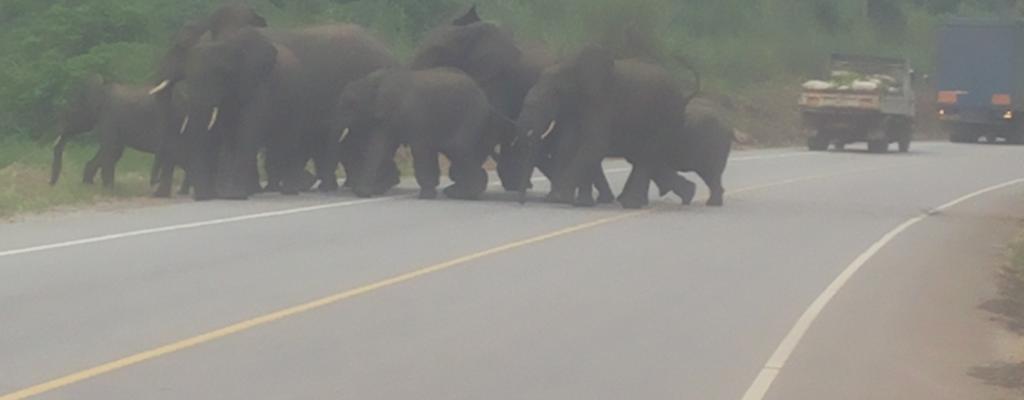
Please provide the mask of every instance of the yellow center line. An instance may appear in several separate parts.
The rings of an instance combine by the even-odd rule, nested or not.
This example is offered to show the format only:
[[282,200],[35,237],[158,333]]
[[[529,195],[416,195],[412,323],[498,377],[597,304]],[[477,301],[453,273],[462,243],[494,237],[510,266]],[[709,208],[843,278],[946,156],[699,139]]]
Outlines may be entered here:
[[[161,346],[58,378],[53,380],[0,396],[0,400],[20,400],[59,389],[108,373],[217,340],[235,334],[344,301],[359,296],[414,280],[418,278],[444,271],[467,263],[534,244],[653,212],[653,209],[624,213],[565,228],[540,235],[506,244],[399,275],[367,285],[273,312],[179,341]],[[768,184],[747,187],[736,190],[731,193],[742,193],[782,186],[801,182],[857,173],[874,171],[880,168],[873,168],[830,174],[826,174],[790,179]]]

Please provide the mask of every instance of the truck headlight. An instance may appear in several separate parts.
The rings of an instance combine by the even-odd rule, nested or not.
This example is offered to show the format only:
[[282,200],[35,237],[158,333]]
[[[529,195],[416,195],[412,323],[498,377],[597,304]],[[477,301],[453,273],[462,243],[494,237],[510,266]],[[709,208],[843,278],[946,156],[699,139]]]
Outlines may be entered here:
[[1008,120],[1014,119],[1013,118],[1014,116],[1013,111],[1006,111],[1003,115],[1003,119]]

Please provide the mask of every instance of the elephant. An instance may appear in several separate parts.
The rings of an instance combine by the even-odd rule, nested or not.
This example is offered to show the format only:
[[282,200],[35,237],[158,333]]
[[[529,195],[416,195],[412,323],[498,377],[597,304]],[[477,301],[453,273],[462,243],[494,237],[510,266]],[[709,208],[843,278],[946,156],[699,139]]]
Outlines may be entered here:
[[[346,24],[328,25],[292,31],[278,31],[252,26],[252,18],[227,17],[232,29],[224,29],[215,22],[200,25],[196,32],[219,33],[215,38],[186,43],[185,50],[172,49],[161,68],[164,79],[151,92],[158,96],[175,86],[182,86],[186,104],[185,118],[180,123],[169,123],[168,131],[171,135],[180,125],[180,139],[187,143],[189,155],[189,176],[195,187],[195,199],[202,200],[216,198],[243,199],[260,190],[257,155],[261,149],[266,148],[266,167],[269,186],[290,195],[302,190],[305,164],[313,158],[323,191],[337,189],[335,173],[337,158],[327,154],[331,113],[344,86],[380,68],[396,66],[398,62],[387,47],[360,27]],[[231,16],[248,15],[232,8]]]
[[520,178],[512,173],[519,171],[522,157],[513,153],[512,143],[516,136],[516,129],[501,119],[516,120],[520,114],[526,95],[544,69],[557,61],[540,46],[524,46],[517,42],[511,34],[493,22],[481,20],[475,6],[461,17],[428,33],[416,48],[410,66],[414,69],[427,69],[441,67],[455,68],[463,71],[475,80],[485,93],[492,107],[503,117],[496,120],[496,125],[487,129],[495,131],[496,143],[494,153],[498,174],[504,188],[510,191],[518,190]]
[[[529,187],[534,168],[540,169],[545,176],[552,177],[556,175],[555,164],[558,154],[558,144],[562,138],[562,132],[571,131],[552,122],[544,132],[539,134],[535,131],[530,131],[513,141],[506,155],[508,165],[514,166],[513,171],[519,171],[514,174],[506,171],[506,177],[513,177],[518,181],[519,201],[522,204],[526,202]],[[607,204],[615,202],[615,197],[602,167],[597,165],[591,176],[591,181],[576,187],[575,206],[589,207],[599,204]],[[558,202],[560,200],[550,195],[546,200],[552,202]],[[596,201],[593,196],[594,188],[599,193]]]
[[724,206],[724,191],[721,178],[727,166],[732,144],[736,139],[735,130],[717,115],[713,107],[696,101],[686,109],[686,121],[681,131],[671,137],[670,144],[662,149],[666,152],[663,156],[670,168],[681,172],[695,172],[703,180],[710,190],[710,196],[707,202],[707,206]]
[[440,183],[439,154],[443,154],[451,161],[450,175],[454,183],[443,191],[448,198],[475,200],[486,190],[488,178],[483,166],[494,143],[486,137],[485,128],[492,114],[486,95],[474,80],[461,71],[450,68],[415,70],[404,68],[385,68],[377,71],[347,86],[339,101],[335,131],[340,132],[336,142],[345,142],[356,136],[364,148],[356,151],[364,155],[363,168],[355,178],[354,192],[361,197],[368,197],[380,192],[375,187],[381,167],[392,161],[399,145],[408,145],[412,152],[416,179],[421,189],[419,196],[422,200],[437,198],[437,187]]
[[[86,165],[82,182],[93,184],[96,173],[102,170],[101,178],[105,187],[114,186],[115,168],[126,147],[147,153],[157,153],[160,147],[162,126],[157,121],[158,108],[154,99],[148,95],[146,87],[137,87],[105,82],[101,76],[94,76],[82,84],[74,93],[59,118],[60,135],[54,146],[50,184],[55,185],[58,181],[62,170],[64,149],[68,141],[78,134],[92,131],[99,136],[100,147],[96,154]],[[158,164],[154,163],[153,176],[157,174]],[[172,169],[176,160],[171,159],[170,164]],[[181,186],[187,190],[187,183]]]
[[[674,138],[685,124],[685,110],[699,89],[688,94],[667,70],[650,62],[637,59],[616,60],[608,50],[597,46],[587,46],[575,56],[557,65],[547,68],[527,96],[518,121],[520,142],[528,144],[532,154],[545,149],[553,154],[550,168],[555,175],[549,200],[573,203],[576,191],[590,191],[589,186],[599,179],[600,163],[607,156],[622,156],[633,165],[630,176],[618,199],[624,208],[639,208],[648,204],[648,191],[651,180],[658,184],[663,194],[671,191],[676,193],[686,202],[691,201],[695,192],[692,183],[677,175],[667,159],[666,149],[680,139]],[[556,143],[543,145],[542,141],[557,131]],[[532,170],[532,163],[525,166]]]

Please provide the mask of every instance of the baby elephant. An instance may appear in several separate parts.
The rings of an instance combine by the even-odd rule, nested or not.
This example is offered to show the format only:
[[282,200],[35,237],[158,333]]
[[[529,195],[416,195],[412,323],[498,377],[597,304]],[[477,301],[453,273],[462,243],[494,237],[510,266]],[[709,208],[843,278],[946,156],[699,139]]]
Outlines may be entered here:
[[161,132],[156,104],[145,88],[104,83],[103,79],[97,76],[90,79],[72,96],[59,121],[61,135],[55,145],[50,184],[56,184],[61,174],[64,147],[73,136],[93,130],[98,137],[100,147],[95,157],[86,164],[83,181],[89,184],[93,183],[96,173],[102,169],[103,184],[108,187],[113,185],[115,165],[120,159],[126,146],[147,153],[156,153],[160,146]]
[[402,68],[385,68],[348,85],[342,94],[338,108],[334,142],[343,148],[332,153],[360,155],[358,162],[347,173],[354,174],[353,191],[362,198],[377,194],[382,172],[386,175],[400,144],[411,147],[416,179],[421,189],[419,198],[436,199],[440,176],[439,155],[444,154],[451,162],[449,175],[454,183],[443,191],[447,197],[459,199],[477,199],[487,188],[487,174],[482,167],[493,145],[483,134],[491,115],[491,109],[484,93],[469,76],[454,69],[443,68],[414,71]]
[[[722,183],[722,178],[730,156],[732,143],[735,139],[735,131],[715,114],[711,107],[695,102],[686,109],[686,119],[682,134],[675,135],[673,144],[664,155],[671,169],[682,172],[696,172],[709,188],[711,193],[707,206],[724,206],[724,189]],[[655,179],[662,179],[664,183],[675,181],[675,185],[661,185],[663,196],[669,187],[687,204],[691,202],[696,189],[693,183],[680,176],[667,177],[656,174]]]

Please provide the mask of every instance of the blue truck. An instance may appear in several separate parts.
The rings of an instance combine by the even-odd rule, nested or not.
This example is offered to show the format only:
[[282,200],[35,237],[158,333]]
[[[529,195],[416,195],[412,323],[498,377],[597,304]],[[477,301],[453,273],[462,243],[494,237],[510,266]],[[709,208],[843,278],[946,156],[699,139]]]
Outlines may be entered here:
[[949,133],[951,141],[958,143],[976,142],[983,138],[990,142],[1002,139],[1011,143],[1024,143],[1024,52],[1024,20],[1006,19],[951,18],[939,30],[937,40],[937,55],[936,72],[934,80],[937,93],[937,113],[944,129]]

